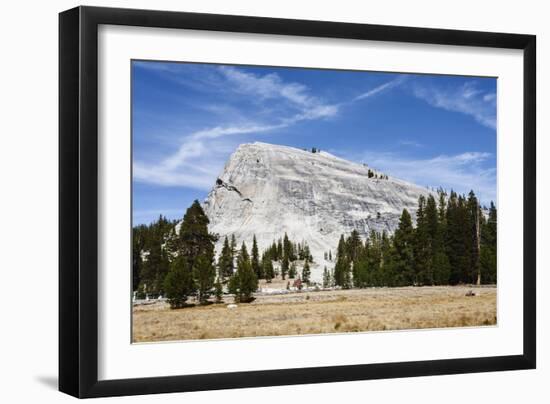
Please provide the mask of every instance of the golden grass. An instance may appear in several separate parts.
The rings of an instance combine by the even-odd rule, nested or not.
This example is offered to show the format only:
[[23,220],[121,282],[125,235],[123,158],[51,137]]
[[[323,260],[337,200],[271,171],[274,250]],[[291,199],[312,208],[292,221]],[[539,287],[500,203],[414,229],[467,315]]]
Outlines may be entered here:
[[457,286],[453,287],[417,287],[327,291],[295,293],[284,295],[260,295],[252,304],[240,304],[234,309],[228,309],[226,305],[233,302],[232,298],[226,298],[226,304],[217,304],[172,310],[164,303],[140,306],[135,306],[133,310],[133,342],[143,342],[180,340],[292,335],[429,328],[496,325],[496,287],[474,288],[477,296],[466,296],[471,287]]

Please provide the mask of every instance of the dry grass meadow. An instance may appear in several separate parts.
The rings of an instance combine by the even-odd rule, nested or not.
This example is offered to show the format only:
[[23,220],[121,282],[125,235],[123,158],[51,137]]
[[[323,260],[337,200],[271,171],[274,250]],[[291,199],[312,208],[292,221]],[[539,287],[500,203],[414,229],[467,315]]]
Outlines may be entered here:
[[[483,326],[496,325],[496,287],[475,288],[464,286],[449,287],[419,287],[336,290],[294,293],[279,295],[259,295],[252,304],[240,304],[235,308],[227,308],[234,300],[230,297],[225,297],[225,303],[171,310],[166,303],[158,302],[153,304],[133,306],[133,342],[143,342],[269,336],[374,331],[429,328]],[[467,296],[469,291],[474,291],[476,296]]]

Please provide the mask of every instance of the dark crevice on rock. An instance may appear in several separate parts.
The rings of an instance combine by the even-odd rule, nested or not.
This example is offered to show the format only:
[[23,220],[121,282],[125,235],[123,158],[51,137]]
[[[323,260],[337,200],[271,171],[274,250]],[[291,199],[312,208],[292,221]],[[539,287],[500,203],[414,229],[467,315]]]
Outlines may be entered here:
[[226,188],[229,191],[233,191],[237,193],[238,195],[242,197],[242,195],[240,191],[234,186],[226,183],[222,180],[219,177],[216,181],[216,186],[219,188],[224,187],[222,188]]

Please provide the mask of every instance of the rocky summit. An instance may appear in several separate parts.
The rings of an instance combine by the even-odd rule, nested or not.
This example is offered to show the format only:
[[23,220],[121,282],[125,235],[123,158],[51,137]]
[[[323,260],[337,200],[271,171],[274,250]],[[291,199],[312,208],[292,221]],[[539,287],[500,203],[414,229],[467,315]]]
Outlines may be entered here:
[[419,196],[434,193],[428,189],[390,176],[364,164],[348,161],[323,151],[315,152],[284,146],[256,142],[251,144],[241,144],[231,156],[202,205],[210,221],[209,230],[221,236],[216,249],[219,253],[224,237],[234,234],[239,244],[243,241],[250,247],[255,234],[261,252],[286,232],[291,240],[308,243],[315,262],[313,278],[319,279],[324,264],[330,269],[335,264],[324,260],[324,253],[331,250],[334,255],[341,234],[348,236],[354,228],[365,238],[372,229],[380,232],[384,230],[391,234],[397,228],[400,215],[405,208],[410,212],[414,220]]

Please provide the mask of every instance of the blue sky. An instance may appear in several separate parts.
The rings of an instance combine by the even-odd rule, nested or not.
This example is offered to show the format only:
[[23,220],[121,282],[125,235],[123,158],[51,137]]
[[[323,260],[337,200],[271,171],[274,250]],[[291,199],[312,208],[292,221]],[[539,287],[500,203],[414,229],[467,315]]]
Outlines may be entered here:
[[473,189],[485,205],[496,198],[496,79],[458,76],[422,75],[290,68],[240,66],[142,61],[132,61],[133,175],[133,224],[149,223],[162,214],[171,219],[181,218],[193,199],[204,200],[228,158],[239,144],[257,141],[306,148],[316,147],[352,161],[364,162],[391,175],[425,186],[439,187],[464,193]]

